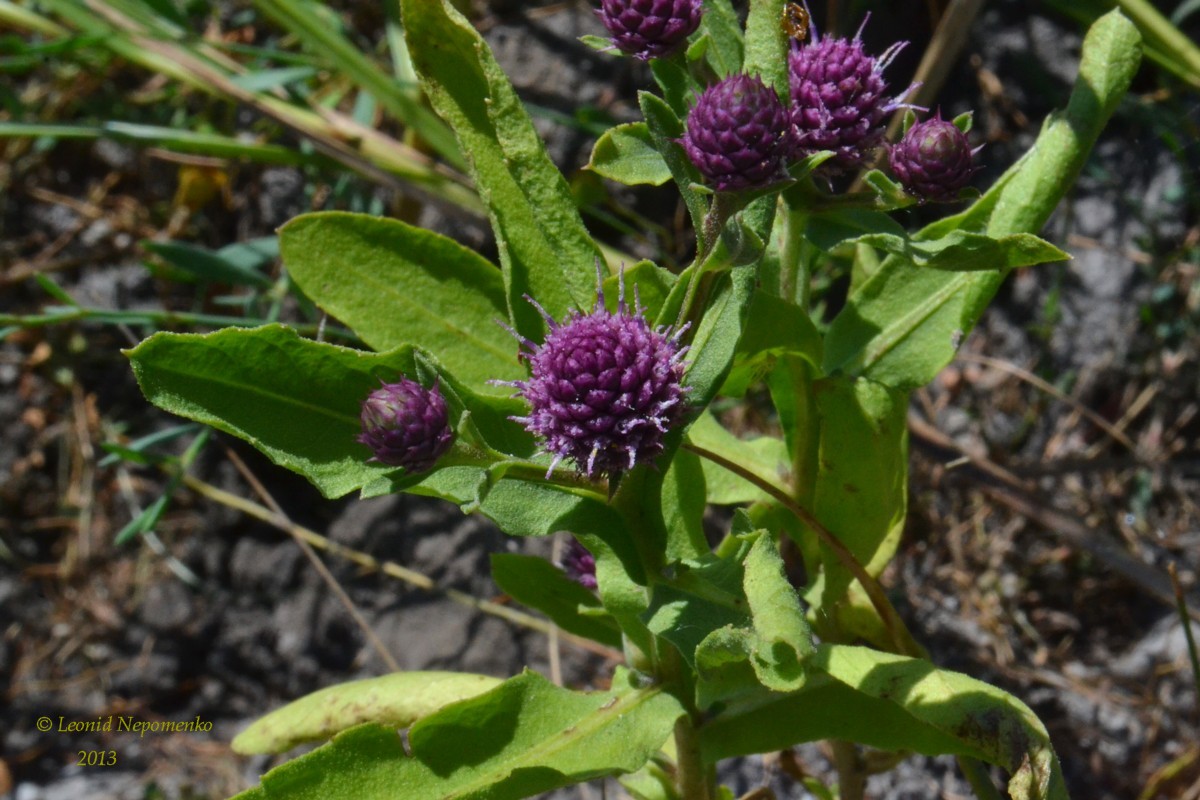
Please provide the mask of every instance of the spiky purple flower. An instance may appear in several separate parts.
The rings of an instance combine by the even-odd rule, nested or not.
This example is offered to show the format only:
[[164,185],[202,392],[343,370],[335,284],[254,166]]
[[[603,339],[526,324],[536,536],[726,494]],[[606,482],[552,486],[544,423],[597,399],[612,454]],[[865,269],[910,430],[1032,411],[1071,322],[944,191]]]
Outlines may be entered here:
[[601,0],[601,7],[596,12],[611,36],[613,45],[624,52],[643,60],[667,56],[676,51],[699,26],[702,14],[702,0]]
[[650,327],[638,303],[632,311],[626,306],[623,281],[616,314],[604,308],[602,293],[590,315],[572,311],[560,325],[532,298],[526,297],[542,314],[550,329],[541,346],[521,338],[532,374],[528,380],[511,382],[532,407],[528,416],[512,418],[543,441],[544,450],[554,457],[547,476],[561,460],[568,459],[589,478],[614,477],[640,463],[650,461],[664,449],[663,436],[685,416],[682,358],[687,348],[678,344],[679,331]]
[[908,42],[897,42],[878,57],[869,56],[863,49],[860,27],[854,38],[816,37],[809,43],[793,49],[789,56],[793,157],[797,159],[822,150],[834,151],[835,156],[822,166],[826,172],[835,174],[858,168],[867,162],[883,141],[888,115],[901,106],[908,91],[897,97],[889,97],[882,72]]
[[969,182],[976,170],[973,160],[978,149],[972,149],[965,134],[953,123],[942,119],[939,112],[935,117],[912,126],[900,142],[889,150],[889,164],[896,177],[909,193],[924,200],[952,200]]
[[783,169],[790,150],[788,136],[787,113],[777,93],[755,76],[739,74],[725,78],[705,89],[688,115],[685,134],[680,140],[689,158],[707,182],[718,191],[734,191],[763,186],[783,176]]
[[356,440],[373,450],[372,460],[391,466],[403,467],[411,473],[426,472],[450,448],[454,433],[449,429],[447,405],[436,384],[427,390],[417,382],[401,376],[396,383],[385,383],[369,395],[362,405],[361,417],[362,433]]
[[562,567],[566,575],[591,591],[597,589],[596,564],[594,556],[577,540],[572,538],[567,545],[562,560]]

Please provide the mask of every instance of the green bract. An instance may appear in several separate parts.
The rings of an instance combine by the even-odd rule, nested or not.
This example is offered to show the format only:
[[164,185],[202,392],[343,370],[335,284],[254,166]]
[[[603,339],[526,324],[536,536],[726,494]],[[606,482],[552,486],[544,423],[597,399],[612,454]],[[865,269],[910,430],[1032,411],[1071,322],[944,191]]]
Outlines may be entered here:
[[[651,64],[661,92],[638,95],[644,118],[600,136],[589,166],[604,177],[631,185],[676,183],[697,231],[695,261],[676,273],[652,262],[629,263],[623,280],[640,295],[649,325],[683,331],[685,408],[655,432],[654,463],[614,471],[557,465],[522,426],[530,407],[497,381],[529,385],[518,341],[546,342],[547,322],[526,295],[558,321],[594,305],[600,253],[517,96],[483,40],[448,0],[401,0],[407,45],[423,94],[457,141],[457,151],[425,113],[418,116],[444,156],[465,163],[499,244],[497,265],[445,237],[396,221],[342,213],[306,214],[280,229],[283,264],[307,297],[349,329],[368,350],[307,339],[285,326],[154,336],[128,352],[143,392],[160,407],[242,438],[332,496],[406,491],[446,498],[522,537],[569,531],[595,556],[597,592],[585,589],[539,558],[501,554],[492,561],[497,581],[514,599],[543,613],[566,631],[626,656],[605,692],[563,689],[530,672],[503,680],[432,673],[401,674],[326,689],[269,716],[237,739],[238,750],[275,752],[307,739],[333,737],[328,743],[269,772],[244,798],[520,798],[601,776],[622,775],[637,798],[715,800],[717,761],[818,739],[984,761],[1009,771],[1008,795],[1021,800],[1062,800],[1067,790],[1045,730],[1025,704],[998,689],[930,664],[876,580],[895,554],[907,512],[907,410],[910,391],[930,381],[950,360],[1010,270],[1068,258],[1036,234],[1075,176],[1139,63],[1139,35],[1116,11],[1097,21],[1085,43],[1080,77],[1069,107],[1048,120],[1032,151],[963,212],[909,232],[886,213],[914,201],[880,172],[864,176],[869,192],[836,203],[808,177],[831,154],[813,153],[778,182],[734,195],[707,190],[677,141],[701,80],[744,74],[786,96],[788,40],[779,26],[785,0],[752,0],[744,33],[728,0],[712,0],[688,50]],[[360,403],[374,387],[401,374],[444,395],[454,445],[421,475],[369,461],[358,436]],[[857,257],[849,299],[824,333],[810,316],[809,278],[828,252]],[[571,381],[544,380],[538,385],[564,419],[600,399],[572,397],[572,384],[603,386],[606,404],[645,390],[638,369],[594,380],[576,370]],[[753,389],[770,400],[781,435],[744,440],[722,426],[711,401],[735,402]],[[737,506],[728,532],[711,548],[701,521],[711,504]],[[779,549],[787,539],[803,560],[807,586],[790,583]],[[609,314],[617,303],[615,275],[602,282]],[[631,346],[617,361],[631,365],[644,355]],[[407,749],[394,730],[407,727]],[[554,435],[575,436],[565,422]]]

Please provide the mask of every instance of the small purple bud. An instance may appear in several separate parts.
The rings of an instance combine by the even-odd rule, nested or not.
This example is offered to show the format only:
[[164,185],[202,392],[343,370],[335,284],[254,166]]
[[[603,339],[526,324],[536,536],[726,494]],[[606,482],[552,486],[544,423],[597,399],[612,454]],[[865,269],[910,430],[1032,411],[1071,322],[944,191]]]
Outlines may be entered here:
[[888,116],[897,108],[904,107],[903,98],[911,89],[897,97],[886,96],[887,83],[882,79],[882,72],[907,43],[902,42],[895,44],[878,57],[867,55],[863,48],[860,29],[853,39],[824,37],[792,50],[789,56],[793,157],[798,159],[819,151],[828,150],[836,155],[821,167],[826,173],[837,174],[858,168],[866,164],[883,141]]
[[596,12],[612,38],[612,44],[623,52],[643,60],[667,56],[676,51],[699,26],[702,14],[702,0],[601,0],[601,8]]
[[755,76],[740,74],[725,78],[704,90],[688,115],[685,134],[680,140],[689,158],[707,182],[718,191],[735,191],[764,186],[781,177],[789,151],[786,111],[777,93]]
[[431,389],[425,389],[419,383],[401,376],[397,383],[385,383],[369,395],[362,405],[361,417],[362,433],[356,440],[372,449],[372,460],[391,466],[404,467],[410,474],[428,471],[449,448],[454,434],[449,428],[447,406],[436,383]]
[[601,297],[590,315],[572,311],[562,324],[557,323],[531,298],[527,297],[544,316],[550,329],[542,346],[522,339],[531,372],[529,380],[512,382],[532,408],[528,416],[513,418],[542,441],[544,450],[554,456],[547,476],[562,459],[569,459],[587,477],[616,476],[638,464],[650,461],[664,449],[663,436],[683,419],[685,412],[682,359],[687,349],[678,343],[678,332],[652,328],[639,308],[626,308],[623,283],[617,313],[608,313]]
[[573,537],[566,546],[562,559],[562,567],[566,575],[589,590],[597,590],[596,565],[594,556]]
[[890,148],[889,165],[898,180],[910,194],[923,200],[953,200],[969,182],[976,170],[973,162],[976,150],[972,149],[965,134],[951,122],[943,120],[940,115],[913,125],[900,142]]

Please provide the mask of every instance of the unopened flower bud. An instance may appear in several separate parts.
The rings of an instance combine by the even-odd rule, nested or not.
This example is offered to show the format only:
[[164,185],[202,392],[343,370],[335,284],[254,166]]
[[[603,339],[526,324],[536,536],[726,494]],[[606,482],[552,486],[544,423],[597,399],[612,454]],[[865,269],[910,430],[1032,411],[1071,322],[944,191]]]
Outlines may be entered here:
[[676,51],[699,26],[702,14],[702,0],[601,0],[601,6],[596,13],[612,36],[612,44],[622,51],[643,60],[665,57]]
[[944,120],[939,115],[924,122],[914,124],[899,143],[892,147],[889,154],[889,164],[897,179],[909,193],[924,200],[952,200],[969,182],[976,169],[974,165],[974,153],[965,134],[951,122]]
[[454,437],[449,427],[447,405],[436,384],[430,389],[423,388],[419,383],[401,376],[398,382],[384,384],[370,394],[363,404],[361,414],[362,433],[357,440],[370,448],[373,454],[372,460],[391,466],[402,467],[413,474],[428,471],[449,448]]
[[756,76],[738,74],[724,79],[707,88],[700,96],[687,117],[686,130],[681,142],[689,158],[707,182],[718,191],[735,191],[764,186],[781,177],[790,148],[787,127],[787,113],[778,95]]

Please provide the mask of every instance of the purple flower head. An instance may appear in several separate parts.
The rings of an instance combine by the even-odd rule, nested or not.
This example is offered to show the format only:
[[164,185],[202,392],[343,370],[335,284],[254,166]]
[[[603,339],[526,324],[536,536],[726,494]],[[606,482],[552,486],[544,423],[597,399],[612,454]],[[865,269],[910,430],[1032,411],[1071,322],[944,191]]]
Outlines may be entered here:
[[883,141],[888,116],[896,109],[904,106],[903,99],[913,88],[896,97],[886,96],[887,85],[881,74],[908,42],[895,43],[877,58],[866,54],[861,43],[861,27],[853,39],[814,36],[813,41],[792,50],[789,56],[793,157],[798,159],[819,151],[828,150],[836,155],[821,168],[828,173],[838,174],[864,166]]
[[612,44],[622,51],[643,60],[667,56],[676,51],[699,26],[702,14],[702,0],[601,0],[601,6],[597,13],[603,24],[612,36]]
[[371,461],[405,468],[409,473],[427,472],[449,448],[454,434],[449,428],[447,406],[436,383],[431,389],[425,389],[417,382],[401,376],[397,383],[385,383],[369,395],[362,405],[361,418],[362,434],[356,439],[374,452]]
[[912,126],[900,142],[890,148],[889,164],[896,177],[909,193],[923,200],[951,200],[967,185],[977,169],[973,159],[979,148],[972,149],[965,134],[951,122],[943,120],[939,115]]
[[596,567],[595,558],[578,540],[571,538],[566,547],[562,559],[562,567],[566,575],[591,591],[597,589]]
[[787,113],[777,93],[755,76],[740,74],[728,77],[705,89],[688,115],[685,134],[680,140],[689,158],[707,182],[718,191],[735,191],[763,186],[781,177],[789,151]]
[[688,349],[678,343],[680,331],[650,327],[638,302],[632,310],[626,306],[622,279],[620,299],[616,313],[606,311],[601,293],[591,314],[572,311],[560,325],[532,298],[526,297],[542,314],[550,328],[542,346],[520,337],[531,372],[529,380],[510,382],[530,404],[530,415],[512,418],[544,442],[543,449],[554,457],[547,476],[562,459],[569,459],[587,477],[612,476],[652,459],[664,449],[663,437],[685,414],[682,358]]

